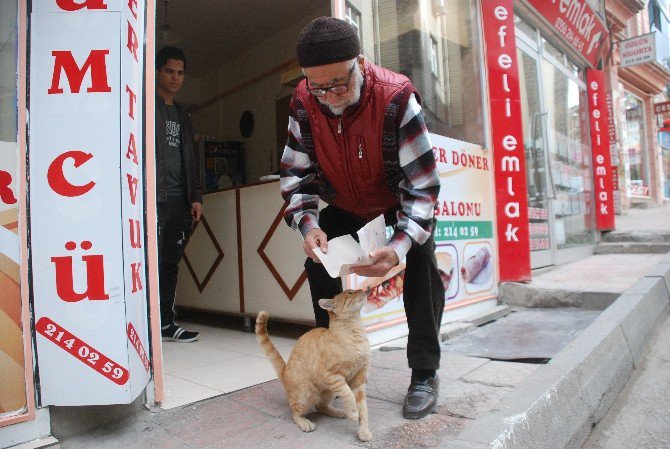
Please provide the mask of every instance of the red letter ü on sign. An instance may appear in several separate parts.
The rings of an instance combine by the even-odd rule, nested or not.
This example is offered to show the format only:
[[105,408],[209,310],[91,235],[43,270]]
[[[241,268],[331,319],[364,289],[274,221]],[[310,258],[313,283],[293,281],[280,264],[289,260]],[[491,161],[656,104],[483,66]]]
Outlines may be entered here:
[[80,70],[70,51],[52,51],[52,55],[55,57],[51,88],[48,91],[49,94],[62,94],[63,90],[60,86],[60,81],[61,71],[64,71],[68,79],[72,93],[79,93],[85,73],[90,69],[91,73],[91,87],[87,88],[87,92],[111,92],[111,88],[108,83],[106,61],[105,56],[109,54],[109,50],[92,50],[81,69]]

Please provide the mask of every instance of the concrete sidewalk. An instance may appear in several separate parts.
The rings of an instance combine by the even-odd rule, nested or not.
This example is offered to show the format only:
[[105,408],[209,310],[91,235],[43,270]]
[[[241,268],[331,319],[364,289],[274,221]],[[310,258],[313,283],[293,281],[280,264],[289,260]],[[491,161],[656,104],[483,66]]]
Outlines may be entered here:
[[[115,424],[81,436],[61,441],[61,448],[293,448],[336,448],[487,447],[524,447],[529,448],[579,446],[587,436],[593,422],[603,415],[622,387],[645,348],[646,339],[667,312],[668,291],[664,280],[654,275],[670,266],[670,257],[659,263],[664,256],[631,254],[596,256],[580,261],[578,273],[572,270],[571,282],[563,282],[564,289],[588,288],[589,282],[601,282],[593,275],[611,260],[629,267],[630,286],[623,295],[582,331],[546,365],[499,361],[487,358],[456,355],[447,352],[448,344],[462,337],[447,340],[440,375],[442,382],[438,412],[420,421],[406,421],[401,416],[401,404],[410,378],[402,341],[393,342],[374,352],[368,387],[368,407],[374,439],[371,443],[361,444],[355,437],[356,424],[316,414],[310,416],[317,426],[316,432],[302,433],[292,421],[282,386],[277,380],[175,410],[154,413],[142,410]],[[472,321],[449,325],[444,328],[453,336],[486,320],[482,317],[473,317]],[[535,278],[540,282],[557,274],[549,272]],[[512,316],[497,319],[501,324]],[[555,309],[556,315],[565,309]],[[670,268],[665,277],[670,279]]]
[[[668,314],[670,275],[670,255],[648,254],[613,254],[593,256],[535,276],[531,284],[511,290],[500,289],[503,300],[529,294],[521,303],[527,305],[532,291],[559,291],[562,301],[532,305],[563,307],[542,310],[548,323],[571,311],[581,314],[583,325],[572,330],[564,340],[544,352],[507,356],[463,355],[451,351],[467,339],[476,340],[495,325],[503,326],[517,317],[525,310],[502,305],[490,314],[473,317],[443,326],[444,347],[442,360],[440,402],[436,413],[419,421],[404,420],[401,415],[402,401],[410,381],[403,340],[389,343],[374,351],[367,390],[370,426],[375,438],[368,444],[357,441],[355,423],[314,414],[309,417],[318,427],[313,433],[302,433],[292,421],[283,388],[277,380],[177,409],[155,413],[141,409],[116,423],[76,437],[61,439],[61,448],[163,448],[167,449],[224,448],[395,448],[432,447],[459,448],[548,448],[581,447],[594,424],[602,418],[642,358],[650,336]],[[645,224],[658,215],[670,216],[670,208],[644,209],[645,216],[639,219],[634,212],[621,223],[622,231],[648,229]],[[665,217],[654,221],[669,228]],[[543,355],[550,354],[548,363],[542,363]],[[520,363],[521,359],[533,359],[534,363]]]

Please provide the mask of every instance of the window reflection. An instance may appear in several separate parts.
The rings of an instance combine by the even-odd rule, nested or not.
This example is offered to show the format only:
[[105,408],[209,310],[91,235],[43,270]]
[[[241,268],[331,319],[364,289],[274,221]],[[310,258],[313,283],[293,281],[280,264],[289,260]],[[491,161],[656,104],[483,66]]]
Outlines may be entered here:
[[16,90],[17,62],[16,48],[17,42],[17,2],[13,1],[0,2],[0,141],[7,142],[16,142],[17,130],[17,119],[16,110],[17,94]]
[[623,127],[622,138],[625,155],[628,159],[630,169],[631,193],[635,195],[649,195],[650,182],[649,177],[648,163],[644,146],[644,139],[642,139],[644,123],[644,111],[643,102],[629,92],[624,92]]
[[[485,146],[485,128],[483,119],[480,64],[482,59],[479,49],[478,27],[476,2],[472,0],[362,0],[363,24],[368,20],[365,10],[371,10],[377,17],[368,21],[378,24],[377,40],[378,50],[377,64],[409,77],[422,96],[422,106],[429,130],[434,133]],[[376,7],[366,9],[367,2]]]
[[542,77],[546,109],[549,111],[547,129],[551,176],[555,190],[554,210],[555,224],[555,237],[558,248],[587,244],[594,241],[591,210],[589,210],[592,187],[589,175],[590,171],[590,143],[588,123],[586,91],[577,81],[569,77],[547,60],[542,60]]

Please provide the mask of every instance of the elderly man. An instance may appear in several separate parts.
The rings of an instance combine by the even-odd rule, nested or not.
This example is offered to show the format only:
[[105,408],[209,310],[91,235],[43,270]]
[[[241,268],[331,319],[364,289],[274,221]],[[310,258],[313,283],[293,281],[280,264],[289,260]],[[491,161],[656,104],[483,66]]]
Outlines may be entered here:
[[[297,41],[297,56],[306,78],[295,89],[292,99],[287,142],[281,161],[281,188],[283,198],[289,203],[285,213],[286,222],[302,233],[307,258],[305,265],[311,292],[317,326],[328,327],[328,314],[318,306],[318,299],[332,297],[342,291],[341,280],[331,279],[313,251],[318,246],[326,253],[329,239],[348,234],[353,235],[370,220],[381,214],[385,215],[387,224],[394,224],[394,233],[386,245],[370,254],[374,264],[353,269],[359,275],[370,277],[382,276],[406,257],[406,265],[403,296],[409,330],[407,355],[412,377],[403,408],[403,417],[410,419],[419,419],[431,413],[437,404],[439,381],[436,373],[441,358],[438,333],[444,307],[445,291],[438,271],[433,236],[435,206],[440,186],[434,158],[416,90],[408,78],[365,61],[361,53],[357,31],[348,22],[321,16],[302,29]],[[319,200],[329,205],[319,212]]]

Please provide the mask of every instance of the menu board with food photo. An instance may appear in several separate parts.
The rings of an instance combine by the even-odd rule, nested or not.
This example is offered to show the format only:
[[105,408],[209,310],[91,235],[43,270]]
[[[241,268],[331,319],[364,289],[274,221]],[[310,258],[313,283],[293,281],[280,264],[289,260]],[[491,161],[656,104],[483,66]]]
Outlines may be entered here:
[[[497,295],[498,275],[496,264],[494,187],[491,151],[476,145],[431,133],[431,140],[441,182],[441,188],[435,215],[437,222],[434,235],[436,246],[435,252],[440,275],[445,288],[445,308],[451,308],[459,302],[491,299]],[[347,288],[366,290],[369,299],[362,311],[363,322],[367,326],[398,322],[404,320],[403,289],[406,261],[404,260],[384,276],[368,278],[351,274],[346,279]],[[390,226],[387,230],[387,239],[393,234]]]

